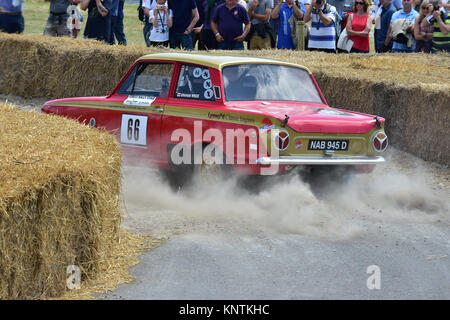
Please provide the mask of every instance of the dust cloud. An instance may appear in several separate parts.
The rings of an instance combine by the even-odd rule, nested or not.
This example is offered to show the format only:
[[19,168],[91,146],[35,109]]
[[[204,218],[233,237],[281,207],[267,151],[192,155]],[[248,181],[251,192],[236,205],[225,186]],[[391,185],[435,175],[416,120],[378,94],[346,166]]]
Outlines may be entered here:
[[192,231],[209,233],[214,232],[254,235],[261,233],[299,234],[318,238],[347,239],[364,236],[371,224],[382,223],[449,223],[449,211],[448,190],[443,189],[436,191],[422,168],[418,167],[413,170],[406,170],[391,162],[389,166],[379,165],[373,173],[356,175],[344,185],[329,185],[325,195],[319,196],[295,173],[267,182],[260,192],[254,192],[239,185],[235,176],[219,184],[202,187],[195,185],[183,190],[173,190],[157,170],[147,169],[139,167],[123,167],[123,177],[124,226],[138,232],[164,238]]

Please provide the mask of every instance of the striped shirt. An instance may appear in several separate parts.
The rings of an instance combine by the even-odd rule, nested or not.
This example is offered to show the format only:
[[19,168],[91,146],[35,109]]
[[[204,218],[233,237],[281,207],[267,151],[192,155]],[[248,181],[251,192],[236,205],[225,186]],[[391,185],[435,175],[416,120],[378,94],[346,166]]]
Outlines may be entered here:
[[336,50],[336,35],[335,24],[336,16],[337,12],[335,6],[330,6],[330,10],[328,12],[324,11],[324,15],[332,19],[332,22],[327,26],[324,25],[320,18],[320,17],[315,8],[312,10],[311,17],[312,24],[311,22],[310,34],[308,44],[308,48],[323,49],[329,49]]
[[[432,49],[438,51],[445,51],[450,52],[450,33],[447,33],[445,36],[442,32],[437,21],[436,20],[433,24],[433,29],[434,27],[433,34],[432,45]],[[445,20],[443,21],[446,25],[450,24],[450,12],[445,13]]]

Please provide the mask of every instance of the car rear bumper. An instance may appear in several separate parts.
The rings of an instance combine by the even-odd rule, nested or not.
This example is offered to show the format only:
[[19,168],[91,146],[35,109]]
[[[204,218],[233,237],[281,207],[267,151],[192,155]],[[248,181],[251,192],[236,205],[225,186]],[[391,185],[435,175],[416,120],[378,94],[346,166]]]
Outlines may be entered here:
[[262,165],[371,165],[384,163],[385,161],[384,157],[380,156],[370,157],[341,157],[343,158],[335,157],[309,157],[285,156],[281,156],[277,158],[265,157],[257,158],[256,163]]

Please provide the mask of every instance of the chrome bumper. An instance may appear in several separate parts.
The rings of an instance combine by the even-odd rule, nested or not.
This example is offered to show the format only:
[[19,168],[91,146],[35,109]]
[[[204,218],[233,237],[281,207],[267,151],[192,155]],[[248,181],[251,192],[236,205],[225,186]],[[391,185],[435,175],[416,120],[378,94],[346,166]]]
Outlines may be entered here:
[[380,164],[385,162],[385,158],[381,156],[371,157],[347,157],[343,158],[335,157],[307,157],[285,156],[281,156],[278,158],[262,157],[257,159],[256,162],[257,164],[266,165],[361,165]]

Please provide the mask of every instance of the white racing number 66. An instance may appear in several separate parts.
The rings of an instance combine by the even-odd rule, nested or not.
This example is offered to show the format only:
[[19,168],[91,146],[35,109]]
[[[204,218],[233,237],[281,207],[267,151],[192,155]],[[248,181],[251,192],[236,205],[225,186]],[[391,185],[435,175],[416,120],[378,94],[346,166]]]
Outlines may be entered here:
[[122,114],[120,142],[123,144],[142,146],[146,146],[147,144],[146,138],[147,134],[147,123],[149,117],[145,116],[126,114]]

